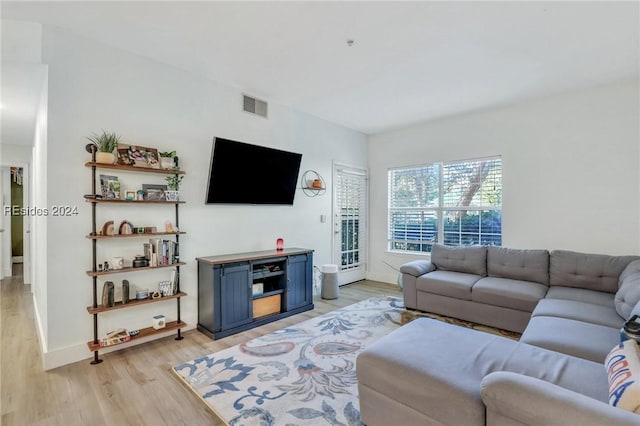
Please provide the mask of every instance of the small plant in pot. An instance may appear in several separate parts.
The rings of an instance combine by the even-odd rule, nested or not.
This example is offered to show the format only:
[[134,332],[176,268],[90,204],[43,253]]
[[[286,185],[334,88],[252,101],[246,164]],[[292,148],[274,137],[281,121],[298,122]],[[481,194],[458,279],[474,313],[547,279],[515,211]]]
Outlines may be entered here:
[[176,174],[174,175],[170,175],[166,177],[167,185],[169,189],[165,191],[166,201],[179,201],[179,189],[181,182],[185,175]]
[[175,168],[175,159],[177,155],[175,149],[174,151],[168,152],[161,152],[159,153],[160,157],[160,165],[162,169],[171,169]]
[[115,164],[116,158],[114,152],[121,137],[114,132],[109,132],[103,130],[101,134],[94,133],[89,137],[86,138],[97,147],[96,160],[97,163],[108,164]]

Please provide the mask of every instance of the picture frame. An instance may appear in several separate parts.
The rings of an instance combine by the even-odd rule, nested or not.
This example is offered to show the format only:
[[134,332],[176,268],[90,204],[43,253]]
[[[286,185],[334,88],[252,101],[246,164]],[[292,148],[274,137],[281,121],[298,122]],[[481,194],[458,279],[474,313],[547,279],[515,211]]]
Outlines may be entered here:
[[99,177],[100,181],[101,193],[103,198],[112,199],[120,199],[120,186],[117,176],[105,175],[101,174]]
[[159,169],[160,165],[158,150],[154,148],[132,145],[119,144],[117,148],[117,160],[118,164],[136,167]]
[[126,191],[125,192],[125,200],[127,200],[132,201],[136,199],[136,191],[128,190]]
[[145,193],[145,201],[166,201],[166,196],[165,192],[167,189],[167,185],[151,184],[143,184],[142,187]]
[[117,165],[133,166],[136,164],[135,163],[133,159],[130,155],[129,146],[119,145],[118,144],[117,151]]

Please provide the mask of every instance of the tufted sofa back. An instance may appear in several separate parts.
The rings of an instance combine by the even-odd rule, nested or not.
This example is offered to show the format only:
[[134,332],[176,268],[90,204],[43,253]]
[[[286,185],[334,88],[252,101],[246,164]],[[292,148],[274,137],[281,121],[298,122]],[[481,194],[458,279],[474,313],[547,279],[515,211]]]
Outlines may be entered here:
[[487,276],[487,248],[483,246],[447,246],[439,244],[432,245],[431,261],[438,269],[443,270],[467,273],[483,276]]
[[553,250],[550,255],[550,285],[583,288],[591,290],[615,293],[618,289],[620,275],[629,263],[640,258],[636,256],[613,256],[598,254],[583,253],[561,250]]
[[542,249],[514,249],[502,247],[493,247],[488,247],[487,258],[487,271],[489,276],[494,277],[535,282],[549,286],[549,251]]

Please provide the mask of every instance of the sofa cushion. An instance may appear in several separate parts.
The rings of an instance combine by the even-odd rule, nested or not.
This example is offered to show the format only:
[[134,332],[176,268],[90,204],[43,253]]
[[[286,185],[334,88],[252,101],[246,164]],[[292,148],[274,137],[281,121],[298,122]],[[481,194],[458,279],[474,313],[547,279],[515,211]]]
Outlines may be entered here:
[[633,261],[624,270],[620,277],[620,286],[615,295],[615,307],[619,315],[627,319],[630,317],[631,311],[640,300],[640,261]]
[[548,285],[549,281],[549,252],[546,250],[526,250],[492,246],[487,248],[487,272],[488,276],[535,282]]
[[553,250],[550,255],[550,286],[558,285],[569,287],[576,287],[612,293],[617,291],[620,274],[631,261],[640,259],[638,256],[613,256],[598,254],[581,253],[562,250]]
[[545,295],[548,289],[546,285],[534,282],[503,278],[487,277],[481,279],[473,285],[471,296],[472,301],[529,312],[533,311],[537,304]]
[[602,363],[609,352],[620,340],[619,329],[585,322],[562,318],[542,316],[536,316],[531,318],[527,327],[521,337],[520,342],[529,344],[580,358]]
[[554,299],[573,300],[610,307],[614,305],[614,299],[615,295],[611,293],[597,291],[578,288],[558,286],[551,286],[549,289],[544,299]]
[[613,406],[640,414],[640,349],[636,340],[627,340],[614,347],[605,360],[605,366],[608,376],[610,393],[609,394],[609,403]]
[[480,246],[447,246],[440,244],[435,244],[432,246],[431,261],[438,269],[473,274],[483,276],[487,275],[486,261],[487,257],[487,248]]
[[622,282],[626,277],[640,272],[640,259],[636,260],[634,260],[629,263],[625,268],[620,275],[620,286]]
[[619,328],[623,327],[624,319],[620,317],[612,305],[606,306],[571,300],[551,299],[545,299],[540,301],[533,311],[532,317],[542,316],[564,318],[610,327]]
[[[369,346],[357,357],[356,368],[363,421],[375,423],[366,417],[377,409],[380,416],[385,416],[385,408],[389,408],[391,401],[397,402],[406,409],[416,410],[431,420],[415,424],[485,425],[485,409],[480,396],[480,383],[485,376],[494,371],[510,371],[541,379],[580,393],[606,403],[608,396],[605,371],[602,365],[516,342],[506,338],[461,327],[430,319],[416,319],[383,337]],[[363,398],[369,398],[372,391],[381,394],[388,405],[371,407]],[[385,417],[385,421],[377,419],[376,424],[402,424]]]
[[416,285],[417,291],[433,293],[458,299],[471,300],[471,290],[473,285],[482,278],[482,276],[458,272],[436,270],[417,278]]

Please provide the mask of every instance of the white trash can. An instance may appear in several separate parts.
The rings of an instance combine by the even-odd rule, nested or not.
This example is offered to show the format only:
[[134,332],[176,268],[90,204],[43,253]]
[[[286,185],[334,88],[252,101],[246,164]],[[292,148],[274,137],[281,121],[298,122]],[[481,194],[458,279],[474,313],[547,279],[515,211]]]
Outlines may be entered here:
[[338,284],[338,266],[334,264],[326,264],[321,266],[321,299],[337,299],[339,295]]

